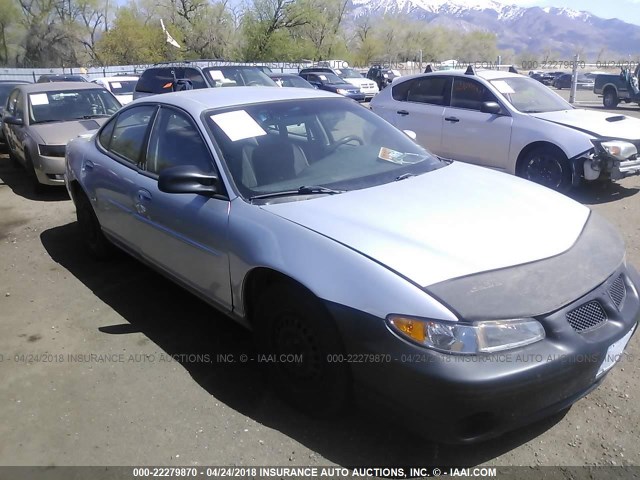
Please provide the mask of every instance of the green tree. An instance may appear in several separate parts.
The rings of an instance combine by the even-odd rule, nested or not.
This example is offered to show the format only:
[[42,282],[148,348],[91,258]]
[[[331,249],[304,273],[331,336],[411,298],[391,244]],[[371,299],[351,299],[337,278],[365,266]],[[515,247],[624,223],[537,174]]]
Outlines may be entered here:
[[297,0],[253,0],[253,4],[243,14],[242,31],[244,38],[244,45],[241,52],[242,58],[247,61],[258,60],[273,60],[293,57],[297,56],[296,45],[292,40],[288,31],[310,23],[304,12],[304,6]]
[[96,45],[97,53],[105,64],[120,65],[154,63],[169,59],[173,53],[170,49],[177,50],[172,46],[167,44],[165,36],[159,24],[151,21],[145,17],[144,12],[139,11],[134,3],[126,7],[121,7],[118,11],[112,27],[99,40]]

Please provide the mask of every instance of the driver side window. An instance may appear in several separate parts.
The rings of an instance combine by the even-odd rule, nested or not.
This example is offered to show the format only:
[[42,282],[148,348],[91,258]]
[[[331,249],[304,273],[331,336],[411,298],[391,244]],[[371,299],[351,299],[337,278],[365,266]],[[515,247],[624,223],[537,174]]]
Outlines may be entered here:
[[193,166],[206,173],[213,172],[212,160],[208,149],[192,120],[182,112],[169,108],[163,107],[159,112],[152,131],[149,142],[145,168],[150,173],[159,174],[164,169],[177,166]]

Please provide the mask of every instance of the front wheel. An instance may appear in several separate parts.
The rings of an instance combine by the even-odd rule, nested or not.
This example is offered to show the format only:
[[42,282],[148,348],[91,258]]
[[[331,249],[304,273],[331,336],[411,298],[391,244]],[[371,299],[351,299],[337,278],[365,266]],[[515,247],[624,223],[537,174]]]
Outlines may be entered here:
[[273,360],[268,363],[271,379],[277,393],[285,402],[310,415],[318,417],[326,417],[340,412],[347,405],[350,395],[350,372],[345,362],[341,339],[332,318],[325,311],[324,307],[316,297],[301,287],[287,283],[278,283],[266,290],[257,302],[254,322],[257,343],[262,351]]
[[572,183],[572,174],[569,162],[564,153],[555,147],[547,146],[544,146],[535,148],[526,154],[521,160],[518,175],[529,180],[557,191],[564,191],[568,190]]
[[604,92],[603,99],[603,104],[605,108],[612,109],[617,107],[619,103],[619,100],[614,90],[612,89],[608,89]]

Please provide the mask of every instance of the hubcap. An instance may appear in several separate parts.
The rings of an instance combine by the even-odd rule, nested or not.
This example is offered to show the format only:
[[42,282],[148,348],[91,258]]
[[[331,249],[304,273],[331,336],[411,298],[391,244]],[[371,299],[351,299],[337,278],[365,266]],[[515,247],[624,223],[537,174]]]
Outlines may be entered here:
[[[274,333],[274,351],[278,357],[275,360],[284,372],[298,381],[312,381],[319,378],[321,374],[321,357],[318,346],[313,336],[304,323],[298,316],[292,313],[285,313],[276,320],[277,324]],[[301,358],[279,358],[283,355],[301,356]]]
[[562,183],[564,171],[560,161],[554,157],[549,155],[538,155],[531,158],[527,165],[527,178],[530,180],[556,190]]

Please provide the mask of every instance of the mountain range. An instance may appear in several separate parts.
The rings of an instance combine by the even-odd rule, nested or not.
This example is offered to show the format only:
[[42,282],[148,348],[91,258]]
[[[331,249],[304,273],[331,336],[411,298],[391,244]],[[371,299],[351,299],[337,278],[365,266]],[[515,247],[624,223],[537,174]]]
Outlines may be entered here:
[[403,13],[432,25],[437,25],[467,32],[475,30],[489,31],[497,34],[499,49],[513,49],[517,54],[524,51],[540,53],[551,52],[562,57],[553,60],[571,60],[577,51],[589,61],[605,61],[636,60],[640,53],[640,25],[630,24],[618,19],[604,19],[583,11],[552,7],[523,7],[500,3],[493,0],[476,0],[471,3],[458,1],[432,0],[352,0],[354,16]]

